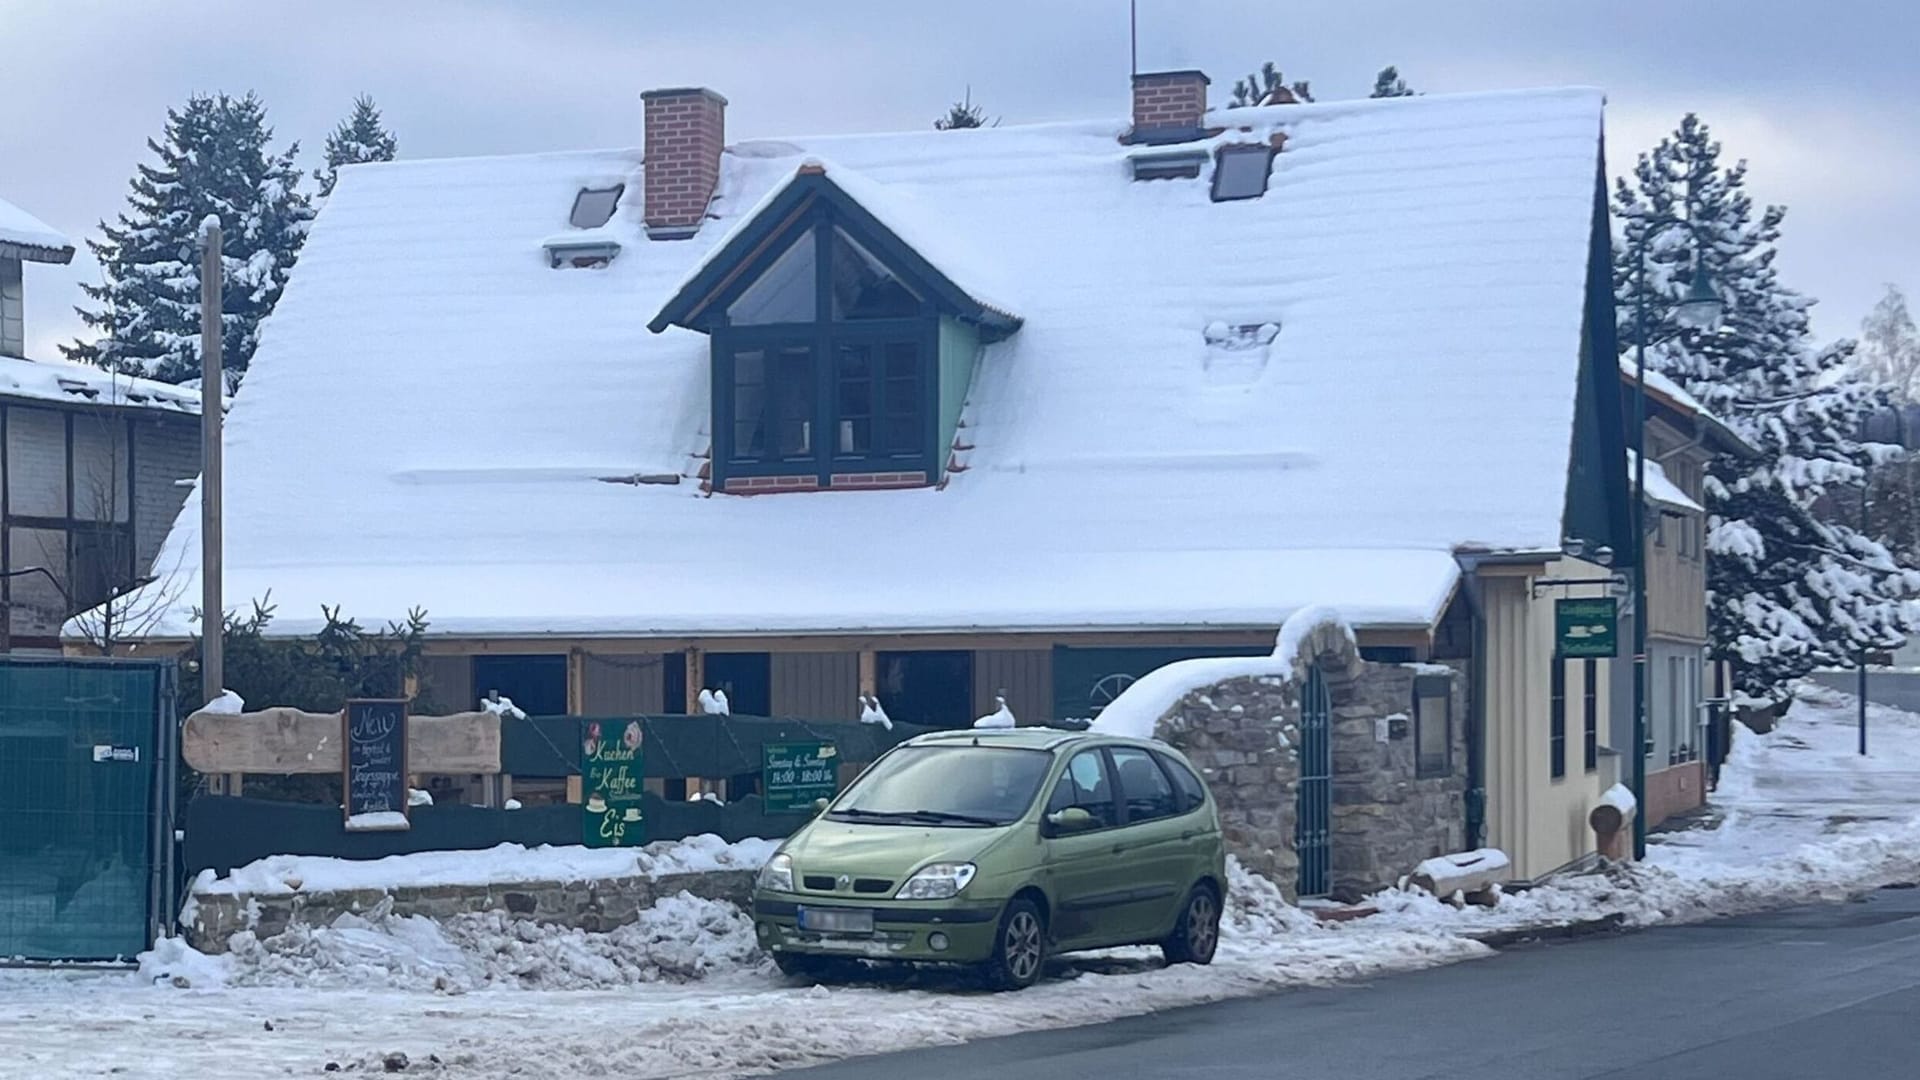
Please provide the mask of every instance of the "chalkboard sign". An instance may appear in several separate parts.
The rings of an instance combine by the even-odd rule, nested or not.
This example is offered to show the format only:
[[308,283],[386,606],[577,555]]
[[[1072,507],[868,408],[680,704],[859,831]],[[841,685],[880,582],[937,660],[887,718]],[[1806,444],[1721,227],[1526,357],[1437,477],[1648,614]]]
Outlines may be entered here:
[[343,711],[343,732],[344,806],[347,829],[355,831],[404,830],[411,826],[408,818],[407,705],[406,700],[364,699],[348,701]]
[[836,793],[839,759],[835,743],[823,741],[764,743],[762,785],[764,810],[770,813],[810,809],[819,798],[831,799]]
[[583,842],[590,847],[636,846],[645,843],[643,811],[643,727],[639,720],[584,720],[580,725],[583,826]]

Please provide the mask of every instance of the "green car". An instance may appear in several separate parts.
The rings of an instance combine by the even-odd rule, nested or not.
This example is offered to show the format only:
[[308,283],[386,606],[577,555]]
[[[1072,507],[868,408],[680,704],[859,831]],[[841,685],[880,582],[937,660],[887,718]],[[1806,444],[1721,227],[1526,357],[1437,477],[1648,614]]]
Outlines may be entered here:
[[1158,943],[1169,962],[1209,963],[1215,953],[1226,883],[1225,855],[1214,801],[1194,769],[1173,748],[1147,740],[1031,728],[942,732],[916,737],[891,749],[785,843],[758,874],[753,905],[756,934],[784,973],[818,975],[836,958],[977,965],[1001,989],[1024,988],[1039,979],[1049,952]]

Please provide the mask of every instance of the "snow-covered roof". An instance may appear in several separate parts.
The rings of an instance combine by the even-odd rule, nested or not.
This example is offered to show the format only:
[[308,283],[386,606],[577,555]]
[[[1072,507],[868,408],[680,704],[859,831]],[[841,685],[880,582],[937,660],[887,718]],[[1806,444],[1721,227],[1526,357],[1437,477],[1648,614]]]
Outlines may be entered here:
[[[551,269],[540,243],[564,228],[578,190],[615,177],[642,191],[638,150],[390,163],[344,169],[263,338],[226,427],[225,594],[234,605],[273,592],[276,633],[311,632],[325,603],[371,623],[423,605],[437,634],[537,635],[1265,627],[1312,603],[1330,604],[1355,626],[1430,625],[1456,585],[1455,546],[1558,551],[1567,481],[1601,129],[1599,92],[1558,90],[1242,109],[1211,116],[1256,141],[1287,134],[1263,198],[1213,204],[1206,180],[1132,182],[1121,121],[745,142],[727,150],[711,219],[691,241],[650,241],[630,195],[606,227],[622,254],[601,269]],[[990,254],[991,295],[1023,317],[1021,329],[984,350],[965,401],[970,466],[936,489],[707,496],[697,478],[710,437],[709,339],[683,328],[650,335],[645,324],[737,224],[810,159],[833,162],[901,233],[970,278],[959,250]],[[191,498],[157,564],[196,568],[198,507]],[[194,585],[182,581],[163,634],[188,634]],[[1277,327],[1265,332],[1208,343],[1209,328]]]
[[[1648,498],[1656,503],[1676,509],[1704,513],[1704,508],[1669,478],[1660,463],[1649,459],[1646,468],[1646,489]],[[1634,453],[1630,448],[1627,452],[1627,466],[1630,486],[1635,473]]]
[[[1723,450],[1736,454],[1750,454],[1758,452],[1749,442],[1730,428],[1717,416],[1665,374],[1651,368],[1646,371],[1645,382],[1649,397],[1663,401],[1678,412],[1696,418]],[[1630,387],[1637,380],[1639,369],[1634,360],[1622,358],[1619,362],[1622,378]]]
[[183,387],[142,378],[111,373],[97,367],[58,361],[40,361],[0,356],[0,397],[80,404],[143,408],[197,415],[200,409],[199,392]]
[[74,247],[70,239],[14,204],[0,197],[0,246],[15,249],[10,253],[30,260],[61,263],[67,263],[74,253]]
[[[799,161],[748,210],[741,214],[669,294],[676,297],[727,257],[743,236],[790,190],[811,176],[841,191],[923,259],[961,293],[978,306],[1018,323],[1015,305],[1008,301],[1003,268],[972,242],[967,231],[942,223],[940,206],[930,206],[905,190],[874,182],[857,171],[810,156]],[[658,318],[653,326],[667,325]]]

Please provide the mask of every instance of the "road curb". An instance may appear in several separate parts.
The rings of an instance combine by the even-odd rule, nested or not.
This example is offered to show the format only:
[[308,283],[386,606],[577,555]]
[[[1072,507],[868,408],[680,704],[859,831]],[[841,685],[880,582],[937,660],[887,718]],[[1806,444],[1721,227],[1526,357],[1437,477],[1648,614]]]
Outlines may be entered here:
[[1625,916],[1621,913],[1612,913],[1604,917],[1548,926],[1495,931],[1466,935],[1496,950],[1530,942],[1568,940],[1620,932],[1624,929]]

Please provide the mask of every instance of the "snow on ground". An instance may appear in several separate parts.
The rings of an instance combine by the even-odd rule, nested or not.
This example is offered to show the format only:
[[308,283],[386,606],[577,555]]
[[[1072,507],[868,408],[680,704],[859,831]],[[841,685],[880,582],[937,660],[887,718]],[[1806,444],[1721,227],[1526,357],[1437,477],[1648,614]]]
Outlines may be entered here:
[[1282,901],[1273,886],[1235,871],[1219,957],[1211,968],[1163,968],[1151,950],[1127,949],[1056,962],[1047,982],[1017,995],[982,994],[960,976],[923,972],[874,974],[848,986],[808,987],[779,977],[754,949],[748,920],[725,905],[681,895],[664,900],[640,922],[607,936],[533,927],[497,916],[475,915],[436,924],[377,911],[260,943],[242,934],[229,957],[207,958],[169,942],[143,958],[142,972],[0,972],[0,1060],[31,1074],[147,1076],[313,1074],[330,1062],[377,1072],[384,1054],[403,1051],[413,1063],[408,1072],[487,1080],[504,1077],[737,1075],[884,1051],[1107,1020],[1186,1004],[1379,975],[1490,955],[1470,934],[1616,916],[1633,926],[1823,899],[1920,876],[1920,716],[1876,708],[1872,713],[1874,755],[1863,761],[1853,755],[1851,698],[1811,689],[1775,733],[1739,736],[1716,798],[1717,826],[1659,836],[1646,866],[1582,875],[1504,898],[1498,910],[1452,909],[1420,894],[1391,892],[1373,898],[1382,914],[1347,924],[1322,924]]

